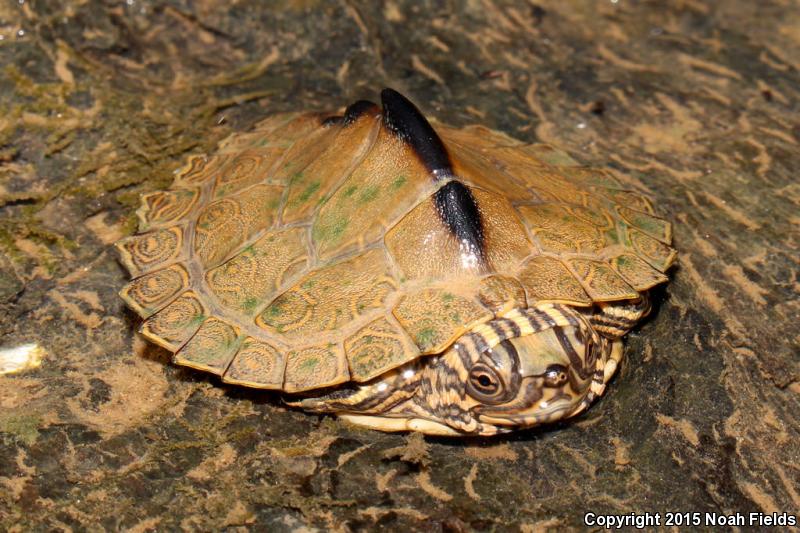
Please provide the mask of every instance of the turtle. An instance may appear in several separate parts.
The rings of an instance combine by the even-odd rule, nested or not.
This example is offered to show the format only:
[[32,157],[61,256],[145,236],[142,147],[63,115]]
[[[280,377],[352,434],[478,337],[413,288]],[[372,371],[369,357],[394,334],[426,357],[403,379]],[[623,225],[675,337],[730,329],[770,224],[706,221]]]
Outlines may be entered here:
[[389,87],[381,92],[381,105],[361,99],[337,113],[299,112],[270,115],[250,130],[229,135],[212,154],[188,156],[169,189],[142,195],[138,233],[116,242],[121,261],[134,278],[119,292],[124,302],[144,319],[139,332],[172,353],[174,363],[215,374],[223,383],[276,391],[289,405],[314,413],[331,413],[357,425],[385,431],[416,431],[436,435],[493,435],[576,416],[602,394],[623,357],[622,338],[650,311],[650,289],[669,280],[666,272],[676,260],[669,221],[656,216],[652,203],[607,169],[582,165],[566,152],[547,144],[527,143],[479,124],[458,128],[427,118],[410,100]]

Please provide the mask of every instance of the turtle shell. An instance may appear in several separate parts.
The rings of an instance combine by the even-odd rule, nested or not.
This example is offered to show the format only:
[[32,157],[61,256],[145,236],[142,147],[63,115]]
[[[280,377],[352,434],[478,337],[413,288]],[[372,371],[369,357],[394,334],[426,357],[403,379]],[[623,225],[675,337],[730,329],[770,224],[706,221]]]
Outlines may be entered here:
[[452,128],[437,123],[435,128],[402,96],[389,88],[382,92],[382,107],[360,100],[339,117],[313,113],[273,115],[246,133],[234,133],[211,155],[191,156],[169,189],[144,195],[139,213],[140,232],[117,243],[123,262],[134,279],[122,289],[121,296],[144,320],[141,331],[148,339],[175,353],[175,363],[219,374],[226,383],[294,392],[332,386],[349,381],[363,382],[421,356],[440,353],[470,328],[516,308],[554,301],[586,309],[595,303],[630,300],[667,279],[664,273],[675,259],[669,223],[655,216],[649,200],[626,188],[607,170],[582,166],[565,153],[547,145],[523,143],[483,127]]

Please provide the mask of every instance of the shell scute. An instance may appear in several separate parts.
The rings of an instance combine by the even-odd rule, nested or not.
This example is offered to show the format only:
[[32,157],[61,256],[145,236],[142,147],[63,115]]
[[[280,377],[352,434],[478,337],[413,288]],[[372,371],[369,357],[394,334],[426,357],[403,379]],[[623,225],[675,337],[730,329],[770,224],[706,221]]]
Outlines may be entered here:
[[676,251],[673,248],[637,229],[629,226],[623,226],[624,234],[624,244],[635,251],[637,255],[646,261],[652,266],[663,273],[672,265],[677,255]]
[[233,156],[231,161],[218,172],[214,183],[213,198],[218,199],[236,193],[254,185],[265,183],[273,183],[271,176],[273,167],[283,153],[283,148],[265,147],[263,148],[250,149]]
[[577,215],[566,206],[557,204],[541,204],[532,206],[520,206],[519,211],[537,243],[542,250],[556,253],[571,252],[598,254],[607,244],[601,227]]
[[136,235],[122,239],[115,244],[120,254],[120,259],[132,276],[136,277],[153,270],[161,268],[182,258],[185,226],[180,225]]
[[384,308],[386,299],[395,290],[396,284],[389,271],[389,265],[383,250],[374,249],[353,258],[308,273],[272,302],[256,319],[256,324],[267,331],[277,333],[290,338],[300,338],[325,331],[340,330],[360,317],[372,311]]
[[638,291],[642,292],[650,289],[655,286],[668,280],[664,274],[651,266],[638,256],[632,253],[623,253],[611,258],[610,262],[611,266],[620,274],[625,281]]
[[556,166],[560,166],[571,167],[580,166],[580,164],[566,152],[548,144],[535,143],[526,145],[521,147],[520,151],[544,164]]
[[120,291],[120,295],[127,304],[141,316],[146,318],[158,310],[180,293],[187,289],[190,283],[188,271],[180,264],[175,264],[163,269],[146,274],[131,281]]
[[431,120],[431,122],[447,145],[454,143],[458,143],[466,146],[477,146],[480,151],[488,153],[493,147],[512,146],[518,146],[524,143],[502,132],[480,125],[470,125],[459,128],[450,127],[435,120]]
[[560,260],[549,256],[535,256],[525,262],[518,276],[519,281],[525,289],[529,304],[550,301],[580,306],[588,306],[592,304],[592,300],[572,273]]
[[527,306],[525,291],[521,284],[515,278],[499,275],[493,275],[482,279],[480,283],[480,287],[478,295],[479,299],[483,305],[492,310],[498,315],[502,314],[513,308],[526,308]]
[[647,213],[639,211],[622,206],[618,206],[617,211],[622,218],[629,224],[636,227],[644,233],[667,245],[671,243],[672,237],[671,223]]
[[312,235],[317,253],[322,260],[362,247],[379,239],[386,229],[416,204],[434,188],[434,183],[427,169],[408,145],[382,125],[375,142],[360,164],[342,183],[328,200],[324,202],[313,224]]
[[602,187],[610,189],[624,189],[624,187],[618,179],[608,170],[601,168],[582,166],[577,166],[562,170],[568,174],[570,180],[574,181],[587,187]]
[[224,263],[208,271],[205,278],[209,288],[224,306],[245,316],[252,316],[266,303],[272,300],[279,288],[296,277],[298,273],[307,268],[310,262],[306,230],[302,228],[291,229],[268,232],[252,244]]
[[290,223],[307,219],[320,202],[329,195],[336,186],[347,177],[360,162],[373,142],[378,125],[378,119],[372,115],[362,115],[351,124],[337,128],[336,138],[328,144],[324,151],[320,154],[301,171],[294,174],[289,182],[289,190],[282,216],[283,223]]
[[533,198],[531,191],[525,186],[524,182],[520,183],[504,173],[496,162],[478,151],[454,143],[447,147],[453,161],[453,173],[458,179],[484,190],[500,194],[514,202],[529,201]]
[[438,353],[473,326],[490,319],[493,314],[473,299],[452,292],[443,288],[435,288],[409,293],[393,308],[393,314],[410,335],[422,354]]
[[221,375],[227,367],[229,362],[237,350],[242,338],[240,328],[212,316],[208,318],[202,323],[197,331],[181,349],[175,354],[174,362],[183,365]]
[[197,187],[213,181],[218,175],[221,170],[231,161],[232,157],[230,154],[217,154],[215,155],[195,155],[188,158],[187,162],[182,168],[178,170],[173,184],[173,188]]
[[144,336],[163,347],[175,352],[194,334],[207,317],[207,311],[198,294],[190,289],[179,296],[165,307],[145,320],[140,330]]
[[283,380],[286,363],[286,354],[276,346],[268,342],[251,337],[246,337],[242,342],[237,352],[225,372],[222,379],[225,383],[237,384],[255,388],[268,389],[281,389],[283,385]]
[[639,297],[638,292],[628,285],[623,278],[616,273],[606,261],[574,258],[565,260],[594,302],[634,299]]
[[262,230],[271,227],[276,218],[280,203],[283,188],[271,185],[257,185],[239,194],[224,198],[205,207],[199,214],[195,231],[194,250],[203,265],[208,268],[219,263],[234,250]]
[[380,317],[361,328],[356,333],[345,340],[344,345],[350,371],[351,378],[356,381],[365,381],[414,359],[419,356],[419,351],[402,328],[393,321],[384,317]]
[[153,192],[142,196],[142,206],[136,211],[139,219],[139,231],[146,231],[174,224],[185,218],[198,202],[200,191],[195,188]]
[[648,198],[634,191],[605,189],[599,192],[613,203],[653,215],[655,212],[652,204]]
[[287,355],[287,363],[284,377],[283,390],[290,392],[297,392],[336,385],[349,380],[349,374],[347,361],[342,347],[336,344],[325,344],[289,351]]

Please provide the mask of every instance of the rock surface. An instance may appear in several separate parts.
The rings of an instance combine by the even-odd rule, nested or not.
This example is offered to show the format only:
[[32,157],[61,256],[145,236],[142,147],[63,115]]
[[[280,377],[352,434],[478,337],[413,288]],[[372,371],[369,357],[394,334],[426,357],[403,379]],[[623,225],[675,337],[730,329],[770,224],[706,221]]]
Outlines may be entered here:
[[[798,267],[800,239],[800,73],[800,13],[791,1],[572,2],[420,2],[389,0],[377,11],[369,1],[322,2],[310,0],[216,2],[175,0],[21,2],[0,5],[0,351],[2,364],[30,368],[0,376],[0,530],[130,529],[134,531],[260,527],[275,531],[309,527],[537,531],[582,528],[584,512],[795,512],[800,508],[800,401]],[[650,195],[661,212],[673,220],[680,259],[669,286],[658,294],[656,314],[627,341],[625,364],[603,400],[573,422],[487,440],[446,440],[365,431],[285,408],[274,396],[221,385],[201,374],[168,365],[168,355],[134,334],[139,322],[115,294],[127,278],[109,244],[133,230],[139,194],[163,188],[186,155],[210,150],[221,137],[277,111],[338,108],[359,98],[374,98],[384,85],[406,93],[430,115],[458,126],[478,122],[525,140],[555,143],[588,164],[609,165],[626,183]]]

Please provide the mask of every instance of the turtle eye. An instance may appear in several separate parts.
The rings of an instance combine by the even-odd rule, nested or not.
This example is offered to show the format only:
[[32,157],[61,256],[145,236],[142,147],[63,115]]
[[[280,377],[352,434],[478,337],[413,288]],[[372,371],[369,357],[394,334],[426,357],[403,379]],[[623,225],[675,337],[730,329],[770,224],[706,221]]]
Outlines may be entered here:
[[558,364],[553,364],[548,366],[543,375],[544,381],[544,385],[547,387],[559,387],[568,381],[568,370],[565,366]]
[[480,363],[472,367],[469,374],[467,387],[467,391],[470,395],[479,400],[484,401],[495,399],[502,391],[502,382],[495,370],[488,366]]

